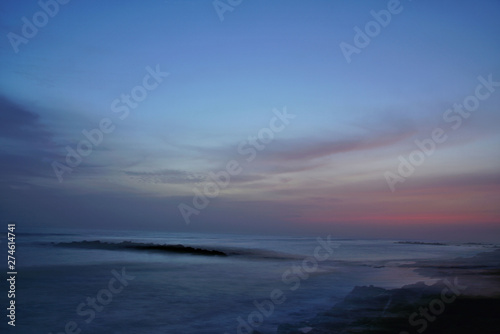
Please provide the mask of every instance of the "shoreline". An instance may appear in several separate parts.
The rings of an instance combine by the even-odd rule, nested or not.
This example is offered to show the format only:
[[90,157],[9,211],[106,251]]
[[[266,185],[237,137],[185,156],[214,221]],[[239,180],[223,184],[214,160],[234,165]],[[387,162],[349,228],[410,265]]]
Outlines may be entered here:
[[[357,286],[342,300],[329,309],[308,320],[292,324],[281,324],[277,330],[277,334],[293,334],[362,333],[366,334],[385,333],[407,334],[418,333],[469,333],[473,332],[486,333],[497,333],[500,326],[500,319],[494,310],[500,309],[500,248],[492,251],[480,253],[470,258],[455,258],[445,262],[433,260],[421,260],[411,265],[421,275],[439,280],[430,286],[421,281],[395,289],[386,289],[373,286]],[[405,268],[410,265],[400,265]]]

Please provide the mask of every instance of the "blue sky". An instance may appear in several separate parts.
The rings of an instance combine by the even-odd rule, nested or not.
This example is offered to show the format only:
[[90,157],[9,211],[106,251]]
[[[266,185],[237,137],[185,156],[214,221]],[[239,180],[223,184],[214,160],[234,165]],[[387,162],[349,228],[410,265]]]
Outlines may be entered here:
[[[13,47],[7,34],[23,35],[23,16],[31,22],[41,7],[36,1],[8,1],[0,5],[0,28],[4,37],[0,51],[1,159],[0,171],[1,211],[3,218],[40,226],[143,228],[187,231],[215,231],[269,233],[329,233],[378,237],[382,235],[407,236],[421,230],[421,236],[490,238],[499,235],[499,120],[500,91],[493,91],[455,131],[443,118],[445,111],[475,93],[480,77],[500,82],[498,1],[467,2],[463,1],[401,1],[387,26],[347,62],[339,46],[343,42],[354,45],[355,29],[375,20],[370,13],[388,9],[388,1],[243,1],[225,14],[222,22],[211,1],[74,1],[58,5],[58,11],[26,42]],[[446,131],[447,139],[392,192],[384,175],[388,171],[397,173],[399,155],[407,158],[416,147],[414,141],[427,139],[438,126]],[[54,161],[66,165],[67,146],[74,148],[85,138],[81,131],[97,128],[102,119],[110,119],[114,126],[71,173],[65,173],[60,181],[53,170]],[[209,172],[223,171],[229,160],[237,160],[244,169],[203,209],[194,208],[195,189],[203,189]],[[142,84],[149,68],[169,73],[123,121],[111,108],[112,102]],[[237,148],[265,127],[284,108],[295,117],[249,163]],[[198,211],[187,224],[178,207],[182,202]]]

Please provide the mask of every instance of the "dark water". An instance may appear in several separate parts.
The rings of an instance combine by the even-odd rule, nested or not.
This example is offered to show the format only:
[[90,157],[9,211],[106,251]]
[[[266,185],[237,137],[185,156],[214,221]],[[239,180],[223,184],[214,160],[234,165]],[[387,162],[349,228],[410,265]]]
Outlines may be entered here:
[[[483,245],[439,245],[399,244],[391,240],[335,240],[325,235],[313,238],[235,235],[224,235],[83,231],[19,231],[17,237],[16,327],[7,326],[6,319],[1,325],[2,332],[35,333],[246,333],[246,328],[252,327],[263,333],[274,333],[279,324],[308,318],[330,307],[344,296],[356,285],[374,285],[384,287],[398,287],[427,279],[413,272],[412,268],[401,268],[397,265],[419,259],[444,259],[459,256],[470,256],[486,250]],[[157,245],[184,245],[185,252],[180,252]],[[218,253],[206,255],[206,250]]]

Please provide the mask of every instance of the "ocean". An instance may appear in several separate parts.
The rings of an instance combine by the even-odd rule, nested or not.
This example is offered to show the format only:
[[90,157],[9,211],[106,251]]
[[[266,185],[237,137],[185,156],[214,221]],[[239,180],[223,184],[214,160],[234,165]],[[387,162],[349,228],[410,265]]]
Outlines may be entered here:
[[[397,240],[370,240],[340,239],[326,235],[308,237],[170,233],[154,232],[41,229],[26,231],[18,229],[16,236],[16,319],[14,328],[4,320],[0,326],[3,332],[28,333],[90,333],[94,334],[129,333],[159,334],[172,333],[208,333],[230,334],[249,333],[253,330],[263,333],[276,333],[277,325],[308,319],[319,313],[327,310],[357,286],[372,285],[387,288],[396,288],[420,281],[430,284],[435,280],[421,276],[413,271],[411,264],[420,259],[446,260],[460,256],[467,257],[492,249],[490,245],[475,244],[401,243]],[[411,266],[400,267],[403,263]]]

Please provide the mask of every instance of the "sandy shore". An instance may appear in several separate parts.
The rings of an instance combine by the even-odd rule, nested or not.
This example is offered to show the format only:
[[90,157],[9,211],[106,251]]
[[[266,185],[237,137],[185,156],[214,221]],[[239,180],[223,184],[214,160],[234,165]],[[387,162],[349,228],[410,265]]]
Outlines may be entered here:
[[439,279],[435,284],[428,286],[424,282],[389,290],[373,286],[355,287],[342,301],[331,308],[309,320],[301,323],[279,325],[278,334],[307,333],[311,334],[328,333],[391,333],[402,334],[425,333],[429,334],[440,333],[482,333],[500,333],[500,317],[497,312],[500,308],[500,248],[494,251],[482,253],[470,258],[458,258],[444,263],[433,261],[420,261],[412,266],[421,274],[428,277]]

